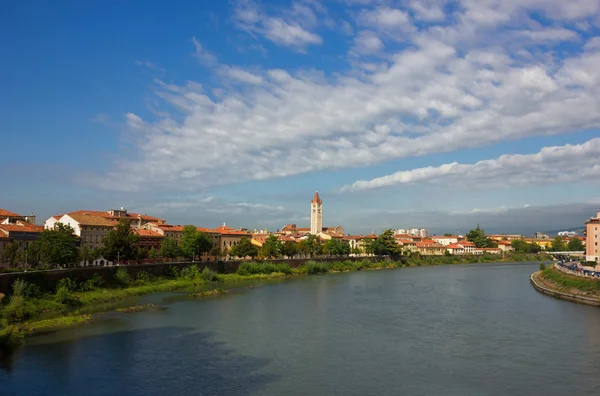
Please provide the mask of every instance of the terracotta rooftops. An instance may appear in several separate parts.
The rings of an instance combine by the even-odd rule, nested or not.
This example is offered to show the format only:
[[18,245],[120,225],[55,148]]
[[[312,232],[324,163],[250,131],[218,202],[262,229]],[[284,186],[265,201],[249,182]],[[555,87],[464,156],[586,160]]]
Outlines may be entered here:
[[161,238],[164,236],[163,235],[155,231],[146,229],[138,229],[134,230],[135,233],[143,237],[152,237]]
[[78,213],[69,213],[67,215],[82,225],[91,226],[98,226],[113,227],[117,225],[116,221],[108,219],[104,217],[90,214]]
[[435,242],[431,240],[424,240],[420,242],[415,243],[417,247],[426,247],[443,248],[444,246]]
[[25,222],[21,222],[18,224],[0,224],[0,229],[9,232],[34,232],[36,233],[44,231],[44,227],[30,224]]
[[147,214],[127,213],[123,216],[116,216],[112,215],[109,211],[99,211],[83,210],[79,210],[74,212],[66,213],[70,215],[75,214],[75,215],[80,214],[84,214],[97,216],[107,218],[114,220],[118,220],[122,218],[134,221],[140,218],[145,221],[151,221],[159,223],[164,223],[164,220],[156,217],[145,215]]
[[1,208],[0,209],[0,217],[5,217],[3,218],[10,217],[22,217],[21,215],[5,210]]
[[314,196],[312,201],[311,202],[311,203],[322,204],[322,201],[318,193],[318,191],[317,191]]
[[460,237],[455,235],[450,235],[448,236],[432,236],[429,238],[434,239],[460,239]]

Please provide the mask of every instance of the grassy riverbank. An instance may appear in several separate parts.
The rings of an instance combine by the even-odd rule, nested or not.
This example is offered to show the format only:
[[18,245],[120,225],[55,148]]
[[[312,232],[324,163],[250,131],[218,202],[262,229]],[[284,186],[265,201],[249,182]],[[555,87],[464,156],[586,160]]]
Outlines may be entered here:
[[600,299],[600,280],[590,279],[585,278],[564,273],[556,269],[552,266],[545,269],[540,273],[539,280],[547,287],[558,291],[576,295],[579,295],[596,298]]
[[[255,262],[242,263],[235,274],[218,274],[206,268],[202,271],[195,265],[180,270],[174,269],[170,277],[154,277],[145,272],[139,273],[136,279],[132,279],[125,267],[119,268],[113,280],[107,282],[98,275],[84,282],[79,284],[67,278],[61,280],[53,293],[44,293],[36,286],[20,280],[15,282],[10,296],[5,296],[0,299],[0,350],[9,353],[21,344],[25,335],[56,330],[88,323],[95,317],[90,313],[96,305],[124,300],[132,297],[170,291],[191,289],[212,284],[216,285],[253,280],[269,279],[329,273],[415,266],[480,263],[506,261],[531,261],[547,259],[541,255],[515,255],[502,257],[488,255],[468,257],[449,256],[403,257],[397,261],[390,260],[373,262],[367,260],[357,261],[326,262],[312,261],[298,268],[291,268],[285,264],[279,264]],[[204,291],[193,293],[190,297],[206,297],[218,295],[226,291],[220,288],[212,291]],[[137,311],[136,307],[120,309],[125,312]],[[86,307],[85,314],[79,311]]]

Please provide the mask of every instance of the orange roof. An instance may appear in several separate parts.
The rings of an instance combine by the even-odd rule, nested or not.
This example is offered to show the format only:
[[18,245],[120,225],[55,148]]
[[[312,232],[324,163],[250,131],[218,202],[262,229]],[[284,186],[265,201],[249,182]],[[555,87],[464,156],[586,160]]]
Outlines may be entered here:
[[424,240],[420,242],[415,243],[417,247],[426,247],[443,248],[444,246],[435,242],[431,240]]
[[218,233],[218,232],[209,228],[197,227],[197,231],[201,231],[200,232],[213,234]]
[[462,245],[458,243],[454,243],[447,245],[446,248],[451,249],[463,249],[463,245]]
[[0,229],[9,232],[31,232],[40,233],[44,231],[44,227],[30,224],[25,222],[18,224],[0,224]]
[[21,215],[5,210],[0,208],[0,216],[3,217],[22,217]]
[[160,223],[164,223],[164,220],[156,217],[146,215],[146,214],[129,213],[125,216],[115,216],[111,215],[108,211],[99,211],[83,210],[79,210],[74,212],[66,213],[70,215],[73,214],[77,215],[78,214],[84,214],[98,216],[111,219],[117,220],[123,218],[128,219],[133,221],[139,218],[146,221],[155,221]]
[[143,237],[154,237],[161,238],[164,236],[163,235],[157,232],[152,230],[142,229],[137,229],[133,232]]
[[88,214],[70,213],[72,214],[68,214],[71,218],[78,222],[80,225],[112,227],[116,226],[117,222],[106,218],[105,217]]
[[452,235],[448,236],[430,236],[431,239],[459,239],[460,237],[455,235]]
[[322,204],[322,201],[318,193],[318,191],[317,191],[314,196],[312,201],[311,202],[311,203]]
[[416,244],[416,242],[411,239],[402,239],[398,238],[397,241],[398,243],[407,244]]
[[161,229],[166,232],[182,232],[184,227],[179,225],[176,226],[163,224],[160,224],[156,226],[160,229]]
[[476,247],[476,246],[473,242],[467,241],[462,241],[461,244],[462,245],[465,247]]

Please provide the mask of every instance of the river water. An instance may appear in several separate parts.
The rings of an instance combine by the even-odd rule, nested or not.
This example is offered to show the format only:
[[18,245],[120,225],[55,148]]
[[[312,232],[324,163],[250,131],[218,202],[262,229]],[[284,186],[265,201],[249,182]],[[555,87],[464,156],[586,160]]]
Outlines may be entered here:
[[600,309],[559,300],[537,293],[529,284],[529,276],[539,264],[484,264],[412,268],[336,274],[261,282],[215,298],[165,302],[163,294],[138,299],[139,303],[154,302],[168,309],[108,316],[87,326],[33,338],[0,373],[0,395],[220,395],[528,395],[600,395]]

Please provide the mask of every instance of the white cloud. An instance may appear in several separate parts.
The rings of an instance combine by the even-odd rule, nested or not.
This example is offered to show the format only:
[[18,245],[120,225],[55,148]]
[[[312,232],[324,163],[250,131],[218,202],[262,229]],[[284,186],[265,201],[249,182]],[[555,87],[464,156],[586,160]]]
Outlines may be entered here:
[[384,44],[373,31],[361,31],[354,39],[354,44],[352,50],[358,54],[371,54],[376,53],[380,51],[384,48]]
[[208,66],[212,66],[218,63],[216,56],[211,53],[205,49],[203,47],[199,41],[194,36],[192,39],[193,45],[194,43],[195,51],[194,56],[201,62]]
[[518,32],[521,36],[529,38],[535,42],[552,41],[565,41],[578,40],[579,36],[576,32],[563,28],[549,28],[535,31],[529,30]]
[[131,129],[138,130],[142,129],[145,125],[143,120],[138,116],[132,113],[128,113],[125,115],[127,124]]
[[288,47],[302,52],[308,45],[320,45],[323,41],[319,35],[310,31],[317,24],[317,17],[314,9],[319,10],[320,6],[316,3],[306,2],[293,4],[293,8],[284,15],[278,16],[272,16],[262,9],[257,3],[250,0],[237,1],[234,11],[234,21],[237,27],[252,34],[257,34],[264,37],[278,45]]
[[430,21],[441,21],[445,19],[445,14],[438,1],[429,2],[425,2],[421,0],[414,0],[409,3],[409,7],[411,8],[414,13],[416,18],[421,20]]
[[406,184],[432,183],[450,186],[458,185],[473,187],[509,187],[529,185],[538,185],[585,181],[588,182],[600,180],[600,164],[589,160],[600,156],[600,138],[596,138],[582,144],[551,147],[546,147],[536,154],[520,155],[503,155],[496,159],[480,161],[474,164],[460,164],[456,162],[435,167],[428,167],[399,172],[367,181],[358,181],[349,186],[342,187],[342,191],[357,191]]
[[[600,50],[595,40],[570,42],[579,49],[561,58],[556,56],[553,46],[571,38],[563,33],[572,22],[571,16],[587,12],[585,8],[568,8],[586,2],[524,1],[509,0],[505,2],[487,1],[465,2],[443,26],[414,27],[406,11],[382,13],[379,5],[356,11],[357,18],[367,21],[381,21],[377,32],[391,26],[404,26],[413,31],[403,36],[409,41],[400,45],[389,35],[376,35],[385,47],[375,60],[362,58],[356,49],[348,59],[350,70],[242,68],[235,65],[219,65],[214,57],[211,77],[199,83],[157,84],[157,98],[178,109],[154,120],[127,117],[128,125],[136,130],[134,150],[121,158],[103,179],[115,183],[100,183],[109,188],[135,189],[162,186],[199,190],[216,185],[289,176],[307,172],[371,165],[394,159],[489,145],[503,141],[543,135],[562,134],[600,127]],[[237,23],[253,34],[266,34],[266,22],[278,17],[288,23],[289,13],[270,18],[259,8],[250,6],[236,8]],[[532,43],[530,38],[510,36],[511,46],[495,40],[506,32],[539,31],[558,28],[562,33],[540,47],[524,49],[520,42]],[[531,10],[553,19],[552,27],[535,26],[527,16]],[[373,41],[362,48],[368,50],[379,48],[379,42]],[[194,39],[200,57],[207,55],[204,48]],[[357,34],[355,45],[368,33]]]

